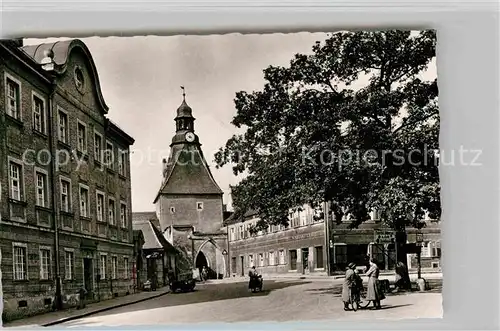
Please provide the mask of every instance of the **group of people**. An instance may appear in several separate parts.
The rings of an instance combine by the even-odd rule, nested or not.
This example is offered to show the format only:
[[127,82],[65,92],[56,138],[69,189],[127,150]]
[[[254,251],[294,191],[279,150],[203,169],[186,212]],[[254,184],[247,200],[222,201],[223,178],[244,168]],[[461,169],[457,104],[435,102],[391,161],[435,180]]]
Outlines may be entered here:
[[[342,289],[342,299],[344,303],[344,310],[349,310],[349,305],[358,304],[360,300],[361,293],[364,289],[362,280],[359,274],[359,270],[354,263],[350,263],[347,268],[345,278]],[[373,259],[369,259],[369,265],[365,274],[368,278],[367,291],[366,296],[364,299],[373,303],[375,309],[381,309],[381,301],[385,299],[385,296],[381,288],[379,279],[378,279],[380,271],[379,268]]]

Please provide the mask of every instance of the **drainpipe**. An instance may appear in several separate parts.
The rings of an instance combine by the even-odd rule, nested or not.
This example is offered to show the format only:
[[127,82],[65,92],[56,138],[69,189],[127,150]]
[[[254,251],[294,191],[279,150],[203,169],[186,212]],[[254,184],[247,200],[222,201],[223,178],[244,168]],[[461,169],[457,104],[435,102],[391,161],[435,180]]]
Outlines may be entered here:
[[[56,284],[55,305],[57,310],[62,309],[62,301],[60,269],[60,262],[59,229],[59,213],[57,209],[57,200],[56,192],[57,182],[55,177],[56,167],[54,160],[51,160],[50,175],[52,183],[51,193],[52,197],[52,207],[54,219],[55,253],[55,265],[56,273],[55,271]],[[55,117],[53,117],[54,96],[56,87],[56,83],[52,82],[51,90],[49,98],[48,113],[48,131],[49,143],[51,147],[51,155],[57,155],[53,140],[53,121]]]
[[[56,192],[57,182],[55,177],[56,169],[56,165],[53,158],[50,163],[51,193],[51,206],[53,211],[54,225],[55,249],[55,278],[56,282],[55,307],[58,311],[62,309],[62,300],[60,271],[59,222],[59,213],[57,209],[57,199]],[[52,76],[50,83],[50,92],[48,102],[47,116],[48,134],[49,144],[52,156],[57,155],[53,137],[54,133],[53,126],[53,120],[57,121],[56,117],[53,117],[54,97],[57,86],[56,78],[54,73],[55,65],[53,60],[54,54],[51,50],[47,50],[44,55],[46,56],[41,60],[42,68]]]

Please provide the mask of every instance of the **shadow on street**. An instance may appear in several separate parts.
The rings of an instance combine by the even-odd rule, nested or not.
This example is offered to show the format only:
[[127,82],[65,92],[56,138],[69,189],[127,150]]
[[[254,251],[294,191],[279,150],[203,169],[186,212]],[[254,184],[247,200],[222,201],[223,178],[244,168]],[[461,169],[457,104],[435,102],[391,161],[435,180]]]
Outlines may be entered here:
[[[194,292],[180,293],[170,293],[160,297],[139,303],[126,306],[95,314],[94,316],[102,316],[127,313],[128,312],[141,311],[183,305],[187,305],[208,302],[214,302],[214,305],[218,301],[251,297],[263,297],[269,295],[271,292],[293,286],[308,284],[311,282],[300,281],[278,282],[270,280],[264,280],[263,290],[260,292],[252,293],[248,288],[248,282],[238,282],[226,284],[198,284]],[[75,326],[81,324],[85,324],[84,318],[80,320],[71,321],[65,324]]]

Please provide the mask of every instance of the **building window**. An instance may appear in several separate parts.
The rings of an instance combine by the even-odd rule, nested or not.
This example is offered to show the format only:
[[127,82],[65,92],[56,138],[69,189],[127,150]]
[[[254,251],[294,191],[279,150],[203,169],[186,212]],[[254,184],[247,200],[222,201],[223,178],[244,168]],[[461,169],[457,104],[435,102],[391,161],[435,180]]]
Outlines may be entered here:
[[347,245],[342,244],[340,245],[334,245],[335,255],[335,264],[342,266],[347,264],[348,263],[347,258]]
[[129,279],[130,275],[129,277],[129,261],[128,257],[124,257],[124,279]]
[[83,123],[79,122],[78,123],[78,151],[85,153],[87,152],[87,136],[86,127]]
[[6,78],[6,96],[7,96],[6,100],[7,104],[6,107],[8,115],[16,119],[21,120],[20,94],[20,84],[12,79],[10,78]]
[[89,191],[88,187],[80,186],[80,216],[85,217],[89,217]]
[[68,143],[68,127],[69,129],[68,122],[68,117],[66,113],[60,109],[59,108],[58,115],[58,128],[59,126],[58,135],[58,140],[64,143]]
[[197,202],[196,207],[197,205],[197,210],[203,210],[203,202]]
[[284,265],[285,263],[285,252],[284,250],[280,250],[279,253],[279,263],[280,265]]
[[107,142],[106,147],[106,155],[105,162],[107,167],[111,169],[114,169],[114,157],[113,146],[111,142]]
[[119,149],[119,153],[118,166],[119,174],[123,176],[126,176],[126,151],[120,150]]
[[98,222],[104,222],[105,218],[104,209],[104,200],[105,202],[104,194],[99,192],[97,192],[96,195],[96,217]]
[[106,279],[106,268],[107,256],[105,255],[101,255],[100,258],[100,270],[99,268],[100,275],[100,279],[102,280]]
[[48,280],[50,275],[49,276],[50,264],[50,250],[48,249],[43,248],[42,250],[41,248],[39,252],[40,256],[40,279],[43,280]]
[[122,228],[126,228],[127,226],[127,207],[125,203],[121,203],[120,213],[121,221],[121,226]]
[[103,158],[102,151],[102,137],[99,133],[95,133],[94,138],[94,159],[97,161],[102,163],[102,156]]
[[307,225],[307,214],[305,210],[301,210],[303,211],[299,211],[300,226],[304,226]]
[[112,272],[111,277],[112,275],[112,279],[117,279],[117,257],[115,256],[113,256],[111,261],[112,263]]
[[259,255],[259,267],[264,267],[264,255],[265,254],[261,253]]
[[48,203],[47,184],[47,175],[41,172],[36,171],[38,172],[34,173],[36,174],[36,205],[42,207],[47,207]]
[[290,270],[297,270],[297,250],[291,250],[289,251],[290,257]]
[[244,234],[244,230],[243,225],[240,225],[239,230],[239,235],[238,239],[243,239]]
[[175,207],[170,207],[170,213],[173,214],[175,213]]
[[115,202],[113,199],[109,199],[108,206],[108,221],[110,225],[114,225],[116,224],[115,217]]
[[44,134],[46,133],[46,127],[45,108],[44,101],[39,97],[35,95],[34,94],[32,99],[33,105],[33,126],[34,130]]
[[323,259],[323,247],[321,246],[317,246],[319,247],[315,247],[315,256],[316,268],[320,269],[323,268],[324,268]]
[[253,256],[251,253],[248,257],[248,267],[250,268],[254,266],[254,261]]
[[69,212],[71,207],[70,200],[71,202],[70,194],[71,188],[70,190],[71,185],[69,181],[61,179],[60,181],[61,193],[61,210],[65,212]]
[[14,264],[13,266],[14,280],[26,280],[27,278],[27,250],[25,245],[18,244],[14,244],[13,251]]
[[65,279],[68,280],[72,280],[73,278],[74,258],[74,253],[71,251],[65,251]]
[[234,227],[231,227],[230,230],[230,240],[233,241],[235,240],[235,231]]
[[10,198],[18,201],[22,200],[23,196],[22,187],[22,166],[12,161],[9,164],[10,172],[9,170],[10,192]]
[[430,247],[431,245],[430,241],[426,241],[422,243],[421,256],[424,257],[431,257],[431,252]]
[[269,252],[268,259],[268,265],[270,266],[274,266],[276,261],[275,260],[275,253],[273,252]]

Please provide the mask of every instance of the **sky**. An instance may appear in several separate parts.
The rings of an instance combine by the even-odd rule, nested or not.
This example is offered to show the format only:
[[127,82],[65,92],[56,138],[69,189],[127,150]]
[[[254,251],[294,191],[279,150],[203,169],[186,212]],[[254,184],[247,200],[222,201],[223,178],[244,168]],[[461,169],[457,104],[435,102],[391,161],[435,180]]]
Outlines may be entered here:
[[[175,133],[175,122],[176,110],[182,102],[181,84],[186,90],[186,101],[193,110],[195,120],[195,133],[199,136],[203,151],[215,179],[224,192],[224,202],[231,208],[229,185],[236,185],[240,179],[232,174],[231,164],[219,169],[215,169],[214,154],[238,130],[230,123],[236,112],[234,101],[236,92],[261,90],[264,84],[263,70],[270,65],[288,65],[295,53],[310,53],[314,42],[328,38],[326,33],[304,33],[288,34],[235,34],[200,36],[167,36],[101,37],[80,38],[90,50],[98,71],[102,92],[109,109],[108,117],[135,139],[131,156],[132,208],[134,212],[155,211],[153,201],[160,187],[162,179],[162,158],[168,158],[170,141]],[[69,38],[50,38],[46,39],[24,39],[25,46]]]

